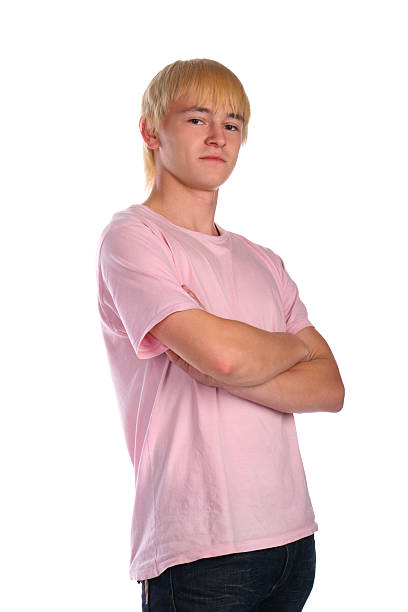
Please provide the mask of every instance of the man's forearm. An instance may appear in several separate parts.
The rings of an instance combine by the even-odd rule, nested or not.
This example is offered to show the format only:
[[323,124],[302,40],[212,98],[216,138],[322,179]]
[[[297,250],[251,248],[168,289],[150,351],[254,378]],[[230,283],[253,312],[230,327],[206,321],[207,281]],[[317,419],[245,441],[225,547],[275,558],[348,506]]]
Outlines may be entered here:
[[[218,365],[213,367],[204,369],[199,367],[197,362],[193,365],[187,357],[187,362],[194,368],[198,367],[201,372],[210,377],[214,377],[222,383],[240,386],[258,385],[285,371],[300,361],[307,361],[311,359],[308,346],[296,335],[285,332],[270,332],[238,320],[220,317],[209,313],[214,320],[216,327],[217,348],[216,349]],[[207,310],[194,293],[186,285],[182,285],[183,289],[197,302],[202,309]],[[186,360],[186,354],[181,358]],[[205,335],[202,340],[206,342]]]
[[344,388],[336,370],[336,366],[330,359],[322,358],[317,358],[310,361],[299,362],[289,369],[261,384],[247,387],[220,383],[220,387],[235,395],[281,412],[288,413],[298,413],[322,411],[335,412],[341,410],[344,400]]
[[222,337],[222,345],[226,347],[226,361],[230,364],[228,375],[222,377],[222,381],[230,385],[246,387],[252,385],[259,385],[280,374],[299,362],[310,359],[308,348],[303,341],[294,334],[283,332],[270,332],[239,321],[225,319],[221,329]]

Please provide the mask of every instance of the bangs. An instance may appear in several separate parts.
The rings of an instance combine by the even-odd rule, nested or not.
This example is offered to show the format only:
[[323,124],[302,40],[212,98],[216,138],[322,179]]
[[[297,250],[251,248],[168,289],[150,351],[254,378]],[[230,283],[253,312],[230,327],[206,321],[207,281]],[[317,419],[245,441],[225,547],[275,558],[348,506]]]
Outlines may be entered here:
[[179,61],[166,67],[154,78],[145,94],[144,105],[144,110],[160,124],[171,103],[186,95],[197,106],[203,105],[204,102],[211,101],[216,113],[226,105],[233,113],[243,115],[245,128],[250,116],[249,101],[241,83],[234,73],[221,64],[212,60],[199,59],[195,60]]

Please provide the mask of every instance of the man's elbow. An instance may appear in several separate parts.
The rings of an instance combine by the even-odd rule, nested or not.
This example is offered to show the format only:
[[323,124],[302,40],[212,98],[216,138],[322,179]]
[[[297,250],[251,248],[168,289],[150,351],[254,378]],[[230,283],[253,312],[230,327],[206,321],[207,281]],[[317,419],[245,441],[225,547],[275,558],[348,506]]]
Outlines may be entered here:
[[336,387],[336,390],[334,394],[333,392],[333,400],[330,411],[333,412],[340,412],[342,409],[344,404],[345,394],[345,388],[342,382],[341,384]]

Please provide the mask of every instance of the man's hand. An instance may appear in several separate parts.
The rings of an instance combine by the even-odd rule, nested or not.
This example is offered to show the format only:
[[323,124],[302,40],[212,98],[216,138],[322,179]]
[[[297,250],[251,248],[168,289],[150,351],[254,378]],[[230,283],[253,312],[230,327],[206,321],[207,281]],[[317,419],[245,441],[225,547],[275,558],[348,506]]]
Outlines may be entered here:
[[204,309],[205,309],[204,305],[203,305],[194,293],[187,286],[183,284],[182,287],[190,296],[191,297]]

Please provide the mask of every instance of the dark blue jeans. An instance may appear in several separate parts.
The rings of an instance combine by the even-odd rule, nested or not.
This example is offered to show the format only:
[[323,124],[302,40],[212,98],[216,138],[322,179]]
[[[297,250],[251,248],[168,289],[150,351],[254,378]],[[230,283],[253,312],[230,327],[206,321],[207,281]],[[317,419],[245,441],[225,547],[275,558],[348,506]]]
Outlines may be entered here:
[[298,612],[302,610],[314,584],[316,565],[315,539],[313,534],[288,544],[270,548],[200,559],[189,563],[179,564],[168,568],[157,577],[142,581],[142,610],[156,612],[251,612],[273,611],[278,612]]

